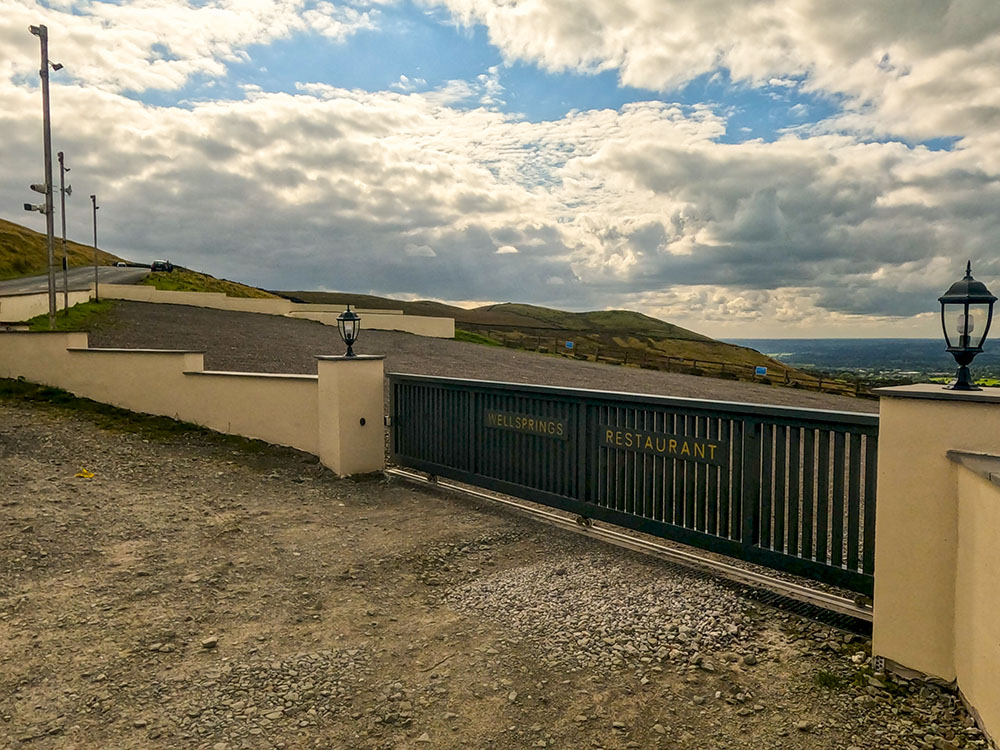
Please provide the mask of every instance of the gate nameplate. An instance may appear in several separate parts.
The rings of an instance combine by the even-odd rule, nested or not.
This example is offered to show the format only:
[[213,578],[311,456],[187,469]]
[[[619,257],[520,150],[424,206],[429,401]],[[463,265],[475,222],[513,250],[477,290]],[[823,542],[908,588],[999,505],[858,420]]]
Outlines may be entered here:
[[566,421],[558,419],[526,414],[487,410],[486,415],[486,426],[490,427],[563,440],[567,440],[570,435]]
[[599,428],[601,437],[601,444],[606,447],[617,448],[683,460],[722,466],[727,465],[728,451],[728,444],[722,441],[679,435],[644,431],[601,424]]

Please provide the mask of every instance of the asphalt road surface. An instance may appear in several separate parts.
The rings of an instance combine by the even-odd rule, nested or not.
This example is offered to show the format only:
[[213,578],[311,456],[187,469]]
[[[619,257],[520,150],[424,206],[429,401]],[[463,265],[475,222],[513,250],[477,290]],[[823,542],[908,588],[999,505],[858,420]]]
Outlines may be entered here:
[[[0,282],[0,296],[40,292],[45,293],[48,289],[48,275],[30,276]],[[150,272],[147,268],[99,266],[99,283],[135,284]],[[94,281],[94,270],[92,266],[70,268],[68,272],[68,282],[70,290],[86,289]],[[56,290],[63,291],[63,276],[61,268],[56,270]]]

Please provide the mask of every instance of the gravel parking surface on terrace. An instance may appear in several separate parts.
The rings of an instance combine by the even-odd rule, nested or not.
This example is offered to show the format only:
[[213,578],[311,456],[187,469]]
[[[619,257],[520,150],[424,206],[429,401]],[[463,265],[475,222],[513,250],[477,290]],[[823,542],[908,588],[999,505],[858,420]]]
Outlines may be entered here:
[[0,748],[330,748],[394,750],[433,748],[678,748],[944,749],[986,746],[955,695],[936,687],[872,674],[868,641],[765,608],[703,578],[512,515],[491,505],[427,493],[390,480],[336,480],[309,455],[202,432],[164,433],[142,418],[105,429],[81,411],[9,397],[0,400]]
[[[578,361],[555,356],[384,331],[365,330],[362,315],[362,332],[355,349],[358,353],[386,355],[385,371],[605,390],[849,411],[878,412],[877,401],[750,383]],[[336,328],[315,322],[275,316],[146,303],[122,302],[90,334],[91,347],[158,348],[206,350],[206,369],[261,372],[316,373],[315,355],[343,353],[344,348]]]

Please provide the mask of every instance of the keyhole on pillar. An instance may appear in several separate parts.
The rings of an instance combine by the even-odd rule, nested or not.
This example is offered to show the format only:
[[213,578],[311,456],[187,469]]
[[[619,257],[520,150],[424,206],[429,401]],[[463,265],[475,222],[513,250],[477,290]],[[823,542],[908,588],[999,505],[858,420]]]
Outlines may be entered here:
[[360,424],[361,426],[365,426],[366,422],[365,418],[362,417],[360,420]]

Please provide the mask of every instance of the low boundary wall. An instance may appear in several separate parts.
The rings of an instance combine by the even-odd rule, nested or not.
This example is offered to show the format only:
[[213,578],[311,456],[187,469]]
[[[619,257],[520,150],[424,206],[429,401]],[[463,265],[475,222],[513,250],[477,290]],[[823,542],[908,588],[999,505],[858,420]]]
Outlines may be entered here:
[[[25,321],[48,312],[49,308],[47,291],[43,293],[29,293],[0,296],[0,323],[17,323]],[[90,292],[86,290],[68,291],[69,307],[90,300]],[[56,296],[56,306],[58,310],[64,309],[64,295],[60,290]]]
[[[340,475],[379,471],[384,468],[382,359],[378,357],[357,358],[321,357],[320,375],[243,373],[204,371],[203,352],[162,350],[90,349],[86,333],[73,332],[31,333],[3,331],[0,335],[0,377],[17,378],[61,388],[76,395],[130,410],[175,418],[222,432],[289,446],[318,456],[323,463]],[[329,381],[322,389],[321,377]]]

